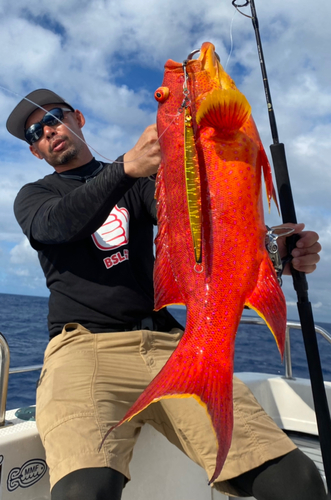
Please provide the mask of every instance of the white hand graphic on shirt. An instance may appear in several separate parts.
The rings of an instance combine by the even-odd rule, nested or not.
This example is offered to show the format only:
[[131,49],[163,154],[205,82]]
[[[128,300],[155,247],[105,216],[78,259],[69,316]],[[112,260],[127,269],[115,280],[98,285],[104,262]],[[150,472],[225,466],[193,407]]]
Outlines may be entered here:
[[115,206],[104,223],[92,236],[92,238],[95,244],[100,250],[107,251],[114,249],[127,244],[129,241],[129,213],[126,209]]

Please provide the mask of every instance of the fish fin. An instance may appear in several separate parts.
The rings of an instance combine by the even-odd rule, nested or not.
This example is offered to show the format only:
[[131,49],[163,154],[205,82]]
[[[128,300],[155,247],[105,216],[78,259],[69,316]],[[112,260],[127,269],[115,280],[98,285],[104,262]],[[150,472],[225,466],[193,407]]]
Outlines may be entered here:
[[158,232],[155,241],[157,259],[154,266],[154,306],[156,311],[164,307],[173,304],[185,304],[181,294],[173,273],[168,253],[170,245],[168,240],[169,236],[168,223],[168,219],[166,215],[166,208],[163,178],[163,170],[162,163],[157,176],[156,189],[156,197],[158,201],[157,207],[158,223]]
[[257,283],[251,295],[245,300],[245,305],[254,310],[265,320],[275,339],[282,358],[283,359],[285,341],[286,321],[286,303],[284,295],[278,282],[276,274],[272,263],[269,257],[266,253],[261,263]]
[[213,91],[204,99],[199,108],[196,115],[196,122],[202,127],[211,127],[220,130],[230,132],[234,132],[239,130],[249,118],[251,114],[251,107],[247,99],[240,91],[232,89],[223,90],[217,89]]
[[174,277],[171,265],[167,253],[166,249],[169,245],[160,243],[158,253],[158,257],[155,262],[154,273],[154,307],[156,311],[166,306],[174,304],[185,304],[176,281]]
[[260,143],[260,157],[261,165],[263,169],[263,173],[265,181],[266,191],[269,209],[269,213],[270,211],[271,199],[273,199],[277,208],[279,214],[280,212],[277,197],[272,177],[272,172],[270,164],[262,143]]
[[218,446],[215,471],[209,483],[215,481],[220,473],[226,458],[231,443],[233,424],[233,405],[232,401],[233,391],[233,365],[230,361],[227,367],[220,365],[220,360],[213,361],[212,357],[207,355],[202,356],[200,350],[197,351],[196,344],[193,339],[185,339],[185,333],[178,346],[164,366],[117,425],[108,430],[100,446],[100,448],[111,430],[130,420],[151,404],[163,399],[193,397],[206,410],[209,421],[213,429]]

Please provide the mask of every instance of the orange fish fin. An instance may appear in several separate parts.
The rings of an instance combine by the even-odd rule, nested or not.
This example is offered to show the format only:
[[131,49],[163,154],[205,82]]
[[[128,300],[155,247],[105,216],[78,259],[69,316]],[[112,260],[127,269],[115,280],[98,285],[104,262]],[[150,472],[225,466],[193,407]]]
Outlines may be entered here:
[[261,263],[257,283],[251,295],[245,300],[245,305],[254,310],[263,318],[274,336],[279,350],[282,357],[284,352],[286,324],[286,304],[284,295],[278,282],[277,277],[270,259],[266,253]]
[[223,90],[217,89],[208,94],[207,96],[202,102],[196,114],[196,122],[202,127],[211,127],[223,131],[234,132],[239,130],[249,118],[251,113],[251,107],[247,99],[240,91],[232,89]]
[[271,199],[273,199],[277,207],[278,213],[280,213],[277,197],[272,177],[272,172],[270,164],[262,143],[260,143],[260,157],[261,165],[263,169],[263,173],[265,181],[266,191],[269,209],[270,212]]
[[157,258],[155,262],[154,271],[154,306],[156,311],[170,304],[184,304],[183,298],[180,292],[171,267],[171,261],[168,254],[170,246],[168,239],[169,232],[166,211],[165,196],[164,192],[163,173],[162,165],[160,166],[156,186],[156,196],[158,200],[158,231],[155,242]]

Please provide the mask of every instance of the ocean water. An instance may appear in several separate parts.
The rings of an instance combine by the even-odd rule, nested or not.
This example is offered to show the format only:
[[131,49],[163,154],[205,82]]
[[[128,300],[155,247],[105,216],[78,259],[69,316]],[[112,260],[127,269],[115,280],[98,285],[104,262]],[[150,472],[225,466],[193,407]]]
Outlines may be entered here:
[[[37,365],[41,365],[43,361],[43,354],[48,342],[47,320],[48,298],[4,294],[0,294],[0,332],[6,337],[10,350],[10,368]],[[284,366],[281,361],[274,339],[267,327],[252,325],[241,325],[237,333],[235,359],[235,371],[263,372],[280,375],[284,375]],[[35,391],[40,371],[18,374],[11,374],[9,378],[7,404],[7,409],[11,409],[35,404]],[[305,378],[309,376],[306,357],[301,331],[297,330],[291,330],[291,345],[293,376]],[[318,340],[324,379],[331,382],[331,345],[323,338],[319,336]],[[186,313],[184,308],[168,308],[181,324],[185,324]],[[317,324],[331,333],[331,324],[319,323]]]

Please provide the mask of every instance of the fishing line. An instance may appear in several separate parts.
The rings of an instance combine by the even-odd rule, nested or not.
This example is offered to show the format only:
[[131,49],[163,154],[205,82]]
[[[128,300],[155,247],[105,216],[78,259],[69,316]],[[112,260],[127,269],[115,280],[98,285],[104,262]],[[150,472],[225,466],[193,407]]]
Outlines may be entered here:
[[237,11],[235,11],[231,21],[230,28],[230,54],[229,52],[228,58],[225,65],[225,72],[227,69],[227,67],[232,55],[233,49],[233,27],[234,19],[237,13]]
[[116,163],[121,164],[130,163],[142,158],[146,156],[150,150],[154,147],[155,144],[159,142],[163,135],[164,135],[175,120],[180,114],[179,111],[177,114],[158,138],[145,153],[140,156],[138,156],[132,160],[126,161],[125,162],[116,160],[112,160],[106,157],[100,153],[76,133],[66,124],[47,110],[33,101],[15,92],[0,85],[0,89],[13,94],[29,102],[52,116],[59,122],[63,125],[74,135],[89,148],[102,158],[106,160],[111,163]]

